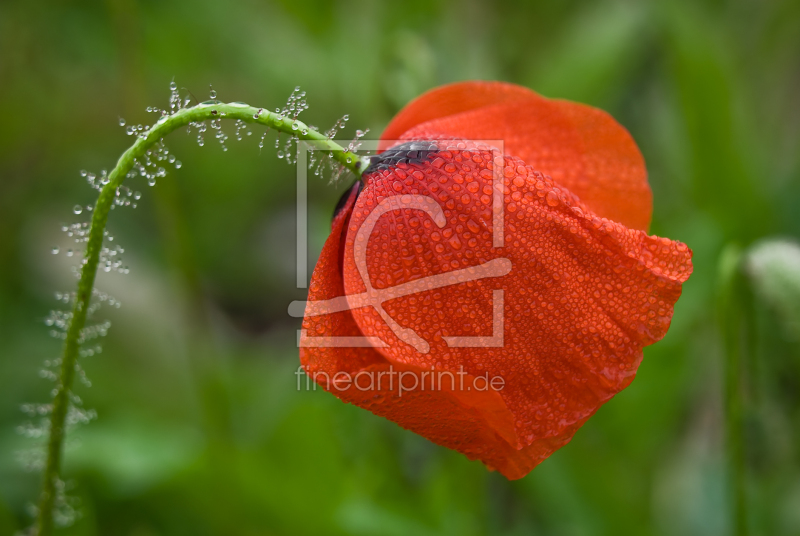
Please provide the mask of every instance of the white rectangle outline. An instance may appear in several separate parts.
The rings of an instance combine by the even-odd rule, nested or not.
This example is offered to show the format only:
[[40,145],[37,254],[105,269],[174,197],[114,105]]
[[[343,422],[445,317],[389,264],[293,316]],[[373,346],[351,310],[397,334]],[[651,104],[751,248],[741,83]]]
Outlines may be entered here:
[[[296,284],[298,289],[308,288],[308,160],[309,144],[300,139],[297,143],[297,190],[296,207],[297,211],[296,260]],[[504,165],[504,140],[457,140],[448,139],[439,141],[456,142],[467,142],[492,147],[492,246],[497,249],[504,247],[504,228],[505,212],[503,175]],[[385,347],[387,343],[376,337],[309,337],[303,329],[297,331],[297,347]],[[493,337],[448,337],[450,345],[454,347],[502,347],[504,338],[504,318],[502,314],[499,323],[493,313]],[[377,151],[379,147],[390,147],[410,140],[361,140],[359,152]],[[493,311],[504,309],[503,290],[494,290],[493,295]],[[344,140],[332,139],[344,148]],[[324,151],[315,149],[318,153]]]

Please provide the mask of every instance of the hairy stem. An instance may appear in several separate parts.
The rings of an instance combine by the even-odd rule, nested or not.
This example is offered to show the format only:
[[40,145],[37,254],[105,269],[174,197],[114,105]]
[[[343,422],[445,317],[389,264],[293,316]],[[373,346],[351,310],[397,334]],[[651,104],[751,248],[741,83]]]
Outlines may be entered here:
[[62,452],[65,433],[65,424],[69,406],[69,395],[75,374],[81,332],[84,327],[92,293],[109,212],[117,194],[117,190],[133,167],[136,159],[141,157],[164,137],[175,130],[190,123],[216,119],[230,119],[260,124],[275,130],[293,135],[313,146],[315,150],[331,151],[333,158],[359,177],[368,164],[367,159],[347,151],[323,134],[309,128],[302,122],[241,103],[222,103],[214,101],[179,110],[173,114],[164,116],[146,132],[139,136],[134,144],[122,155],[117,164],[108,176],[108,182],[101,190],[93,212],[90,230],[75,301],[63,349],[60,372],[51,414],[43,488],[38,509],[37,536],[49,536],[53,529],[53,514],[60,478]]

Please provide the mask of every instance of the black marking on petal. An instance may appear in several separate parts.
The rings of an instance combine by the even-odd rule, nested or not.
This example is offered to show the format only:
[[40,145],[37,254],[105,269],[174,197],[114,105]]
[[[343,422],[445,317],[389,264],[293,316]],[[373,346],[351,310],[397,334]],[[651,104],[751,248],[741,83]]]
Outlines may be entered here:
[[339,214],[346,204],[355,188],[357,197],[359,195],[363,187],[363,182],[359,179],[353,186],[344,191],[342,195],[336,205],[333,213],[332,220]]
[[370,158],[370,165],[364,170],[363,175],[367,175],[374,172],[389,169],[399,163],[422,163],[440,150],[436,141],[412,141],[403,143]]

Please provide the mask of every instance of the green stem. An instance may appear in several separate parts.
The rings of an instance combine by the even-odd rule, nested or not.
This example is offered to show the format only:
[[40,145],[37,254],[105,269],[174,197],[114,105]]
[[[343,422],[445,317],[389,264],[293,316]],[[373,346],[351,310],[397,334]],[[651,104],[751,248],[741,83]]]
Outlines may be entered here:
[[359,177],[368,164],[367,159],[347,151],[323,134],[309,128],[302,122],[241,103],[207,102],[183,109],[162,118],[146,132],[138,137],[135,143],[122,155],[117,164],[108,176],[108,182],[101,190],[93,212],[90,230],[74,306],[63,349],[60,374],[51,414],[43,488],[38,511],[37,536],[49,536],[53,529],[53,514],[61,468],[62,448],[65,432],[65,422],[69,405],[69,394],[74,378],[79,350],[80,333],[84,326],[92,293],[109,212],[117,194],[117,190],[133,167],[136,159],[144,156],[147,151],[174,130],[192,123],[224,118],[259,124],[275,130],[293,135],[309,143],[317,150],[331,152],[333,158]]
[[747,284],[741,270],[742,260],[741,250],[736,246],[729,246],[722,252],[719,269],[719,317],[725,353],[725,403],[726,449],[730,485],[732,534],[743,536],[748,534],[748,520],[746,486],[746,468],[744,428],[745,408],[744,394],[747,358],[751,351],[750,344],[753,334],[752,320],[747,301]]

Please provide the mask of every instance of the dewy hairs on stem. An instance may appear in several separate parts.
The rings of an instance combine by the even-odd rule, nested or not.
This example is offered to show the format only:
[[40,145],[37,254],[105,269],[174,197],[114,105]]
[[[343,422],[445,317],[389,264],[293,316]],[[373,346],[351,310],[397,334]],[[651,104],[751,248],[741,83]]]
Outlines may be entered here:
[[[162,143],[164,137],[182,126],[196,127],[201,134],[205,131],[205,122],[210,120],[224,146],[224,138],[219,121],[224,119],[237,121],[237,137],[246,123],[263,125],[280,133],[289,133],[291,140],[307,142],[314,151],[328,152],[327,158],[334,166],[334,175],[347,168],[358,177],[369,164],[368,158],[355,155],[357,145],[352,143],[345,149],[332,140],[338,128],[344,127],[341,119],[328,133],[321,133],[297,119],[297,113],[304,108],[272,112],[237,102],[225,103],[214,100],[188,107],[181,107],[181,99],[172,83],[171,114],[164,110],[159,120],[151,128],[129,127],[128,134],[138,134],[135,142],[121,157],[112,171],[95,185],[100,191],[92,216],[78,283],[71,315],[66,315],[63,324],[66,332],[49,423],[49,436],[47,440],[43,487],[38,508],[35,532],[38,536],[50,536],[54,526],[54,512],[64,485],[60,478],[62,454],[72,389],[82,335],[94,290],[94,283],[103,247],[105,229],[109,213],[119,196],[123,181],[136,168],[142,168],[138,160],[145,157],[152,148]],[[299,87],[290,98],[290,103],[294,103]],[[217,96],[212,90],[212,99]]]

